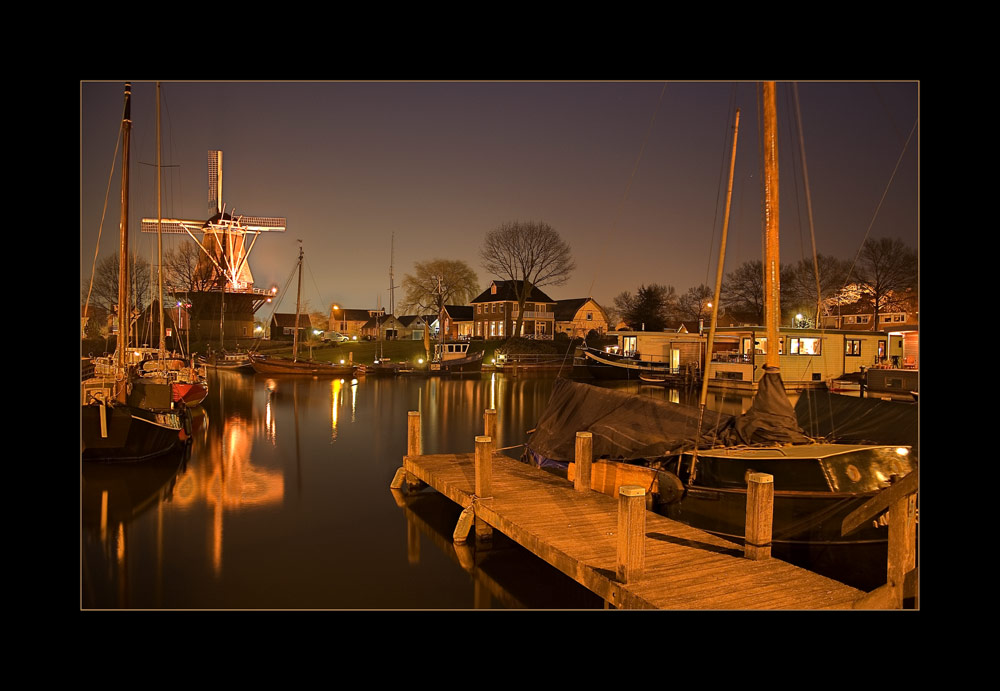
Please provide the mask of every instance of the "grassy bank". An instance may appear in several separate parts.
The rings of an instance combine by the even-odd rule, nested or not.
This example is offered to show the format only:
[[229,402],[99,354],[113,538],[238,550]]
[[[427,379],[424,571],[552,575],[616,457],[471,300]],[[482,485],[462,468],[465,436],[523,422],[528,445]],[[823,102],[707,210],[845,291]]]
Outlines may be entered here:
[[[373,341],[344,342],[339,344],[311,342],[300,344],[299,356],[320,361],[329,362],[353,362],[359,364],[373,363],[380,346],[383,356],[394,362],[408,361],[416,364],[420,358],[427,357],[422,341],[401,340],[378,342]],[[491,363],[497,352],[516,353],[565,353],[571,344],[565,336],[558,335],[554,341],[523,339],[491,340],[471,340],[470,352],[484,351],[484,363]],[[227,349],[252,350],[277,356],[291,356],[292,342],[278,341],[259,341],[248,339],[235,344],[227,343]],[[89,339],[82,342],[82,355],[98,355],[104,352],[107,346],[114,351],[114,338],[107,344],[104,339]],[[191,350],[198,354],[218,349],[218,342],[191,343]]]

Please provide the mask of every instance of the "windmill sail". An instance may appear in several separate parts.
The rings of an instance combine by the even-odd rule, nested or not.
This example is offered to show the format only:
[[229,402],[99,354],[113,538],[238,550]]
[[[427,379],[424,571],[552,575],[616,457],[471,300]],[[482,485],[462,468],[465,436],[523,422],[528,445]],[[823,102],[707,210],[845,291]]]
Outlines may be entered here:
[[[199,268],[210,273],[214,282],[224,285],[227,291],[238,291],[253,288],[253,278],[247,259],[260,232],[286,231],[286,218],[258,216],[242,216],[226,212],[222,197],[223,182],[222,167],[222,151],[208,151],[208,209],[210,216],[207,220],[179,219],[142,219],[141,232],[157,232],[158,225],[162,233],[185,233],[198,243],[203,252],[203,266]],[[203,233],[201,240],[194,233]]]

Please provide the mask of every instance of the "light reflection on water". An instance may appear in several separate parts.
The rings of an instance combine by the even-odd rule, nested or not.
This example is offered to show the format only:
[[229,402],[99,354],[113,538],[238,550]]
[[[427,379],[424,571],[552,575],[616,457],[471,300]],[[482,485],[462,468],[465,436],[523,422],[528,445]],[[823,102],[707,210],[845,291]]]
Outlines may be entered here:
[[[456,548],[450,537],[460,509],[430,489],[415,494],[391,493],[388,487],[406,452],[406,412],[421,411],[423,453],[471,452],[486,408],[497,408],[497,446],[515,458],[548,400],[555,377],[493,374],[462,378],[410,377],[343,380],[261,376],[212,371],[211,392],[197,415],[195,441],[188,456],[125,466],[84,466],[82,482],[81,596],[83,608],[200,609],[463,609],[486,608],[601,608],[600,599],[500,535],[491,551]],[[642,385],[641,394],[696,404],[698,394]],[[750,403],[749,397],[715,397],[706,403],[738,414]],[[636,391],[636,383],[618,382],[607,385]]]

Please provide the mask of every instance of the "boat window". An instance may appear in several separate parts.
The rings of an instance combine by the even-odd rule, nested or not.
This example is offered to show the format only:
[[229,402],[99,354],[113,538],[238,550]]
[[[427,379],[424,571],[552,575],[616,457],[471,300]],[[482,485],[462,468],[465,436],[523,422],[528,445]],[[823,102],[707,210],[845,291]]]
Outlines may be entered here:
[[845,339],[845,355],[852,356],[861,356],[861,339]]
[[790,353],[802,355],[816,355],[820,354],[821,348],[821,340],[818,338],[790,338]]

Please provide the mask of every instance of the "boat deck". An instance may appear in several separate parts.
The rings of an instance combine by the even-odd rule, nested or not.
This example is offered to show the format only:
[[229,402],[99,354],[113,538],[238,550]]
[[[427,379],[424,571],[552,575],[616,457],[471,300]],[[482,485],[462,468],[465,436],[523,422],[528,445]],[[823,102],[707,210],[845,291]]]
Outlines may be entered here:
[[642,576],[634,582],[622,583],[616,579],[618,514],[618,499],[594,491],[578,492],[570,481],[497,453],[492,456],[492,499],[474,499],[475,468],[474,454],[413,455],[404,457],[404,469],[463,507],[473,506],[477,517],[603,598],[612,607],[634,609],[690,609],[769,610],[851,609],[864,592],[776,559],[754,561],[743,557],[743,547],[651,512],[645,511],[645,564]]

